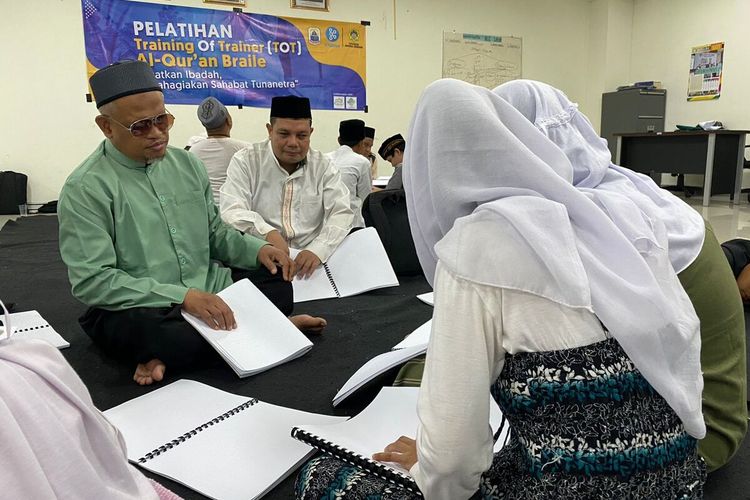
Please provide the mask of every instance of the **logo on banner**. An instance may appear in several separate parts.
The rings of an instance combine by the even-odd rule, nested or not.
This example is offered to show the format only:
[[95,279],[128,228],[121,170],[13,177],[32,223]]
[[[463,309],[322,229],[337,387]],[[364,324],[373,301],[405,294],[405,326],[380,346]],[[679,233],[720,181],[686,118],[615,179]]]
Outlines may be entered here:
[[335,27],[330,26],[326,30],[326,37],[329,42],[335,42],[339,40],[340,34],[339,30]]
[[349,38],[350,42],[354,42],[355,43],[359,42],[360,35],[359,34],[358,30],[354,29],[352,29],[349,33]]
[[321,39],[321,33],[319,28],[317,27],[310,27],[308,30],[308,41],[313,45],[317,45],[320,43]]

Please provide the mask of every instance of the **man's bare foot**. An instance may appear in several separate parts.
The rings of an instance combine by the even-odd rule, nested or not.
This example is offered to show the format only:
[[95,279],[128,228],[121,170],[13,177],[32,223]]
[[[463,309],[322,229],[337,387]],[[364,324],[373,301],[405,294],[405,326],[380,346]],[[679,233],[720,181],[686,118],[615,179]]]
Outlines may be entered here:
[[154,359],[145,364],[138,364],[133,377],[133,380],[140,385],[149,385],[154,382],[158,382],[162,380],[165,372],[165,365],[160,359]]
[[309,333],[320,334],[327,324],[326,319],[319,317],[315,317],[305,314],[291,316],[289,317],[290,321],[301,331],[304,333]]

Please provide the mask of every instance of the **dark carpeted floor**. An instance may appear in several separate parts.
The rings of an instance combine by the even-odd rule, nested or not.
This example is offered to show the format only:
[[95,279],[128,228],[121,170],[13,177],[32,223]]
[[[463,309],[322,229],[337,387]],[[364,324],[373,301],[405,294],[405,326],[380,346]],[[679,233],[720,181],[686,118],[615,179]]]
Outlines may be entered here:
[[[360,392],[335,410],[331,405],[332,397],[350,375],[367,360],[389,349],[404,336],[431,317],[432,309],[414,297],[430,289],[422,277],[400,277],[401,287],[378,290],[355,297],[305,303],[297,306],[295,312],[325,316],[329,325],[321,337],[312,337],[314,348],[303,357],[247,379],[239,379],[227,365],[200,368],[183,373],[167,372],[166,383],[182,378],[190,378],[233,393],[256,397],[267,402],[325,414],[352,415],[365,406],[377,391],[377,384]],[[16,311],[37,309],[72,346],[62,352],[87,385],[97,407],[104,410],[152,390],[137,386],[131,379],[134,366],[120,364],[102,356],[78,326],[77,317],[86,309],[71,296],[65,268],[60,258],[57,241],[57,219],[53,216],[35,216],[8,222],[0,232],[0,297],[6,304],[14,302]],[[709,476],[705,498],[719,500],[750,499],[750,440],[746,440],[733,463]],[[292,497],[293,474],[263,498],[282,500]],[[146,473],[187,499],[205,498],[193,491],[159,476]]]

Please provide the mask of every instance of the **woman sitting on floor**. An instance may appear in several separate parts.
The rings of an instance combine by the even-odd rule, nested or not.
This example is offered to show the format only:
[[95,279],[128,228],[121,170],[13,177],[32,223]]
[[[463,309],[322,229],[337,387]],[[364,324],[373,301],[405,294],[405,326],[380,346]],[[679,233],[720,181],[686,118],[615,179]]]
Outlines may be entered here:
[[[613,164],[605,140],[598,136],[589,121],[562,92],[544,83],[527,80],[513,80],[493,90],[519,111],[566,154],[573,167],[573,185],[585,193],[591,190],[611,192],[610,197],[622,196],[633,202],[648,220],[662,222],[665,228],[670,261],[694,307],[700,321],[701,339],[701,366],[704,380],[703,411],[707,429],[706,437],[698,443],[698,451],[710,472],[728,463],[740,446],[747,430],[746,391],[746,338],[743,309],[735,282],[711,226],[692,208],[671,193],[658,187],[651,178]],[[750,274],[746,274],[744,282],[750,283]],[[627,212],[609,211],[614,214],[621,213],[627,217]]]
[[96,409],[84,384],[57,349],[40,340],[16,339],[0,338],[0,441],[3,455],[0,488],[2,498],[44,500],[48,499],[179,500],[178,496],[154,481],[148,479],[127,461],[124,441],[118,430]]
[[[418,405],[420,424],[415,441],[402,437],[373,458],[407,467],[427,499],[504,498],[701,498],[706,466],[696,453],[696,440],[706,435],[701,409],[700,336],[697,316],[670,263],[664,224],[645,217],[631,200],[610,192],[581,192],[573,186],[574,169],[566,155],[506,101],[486,89],[450,79],[430,84],[420,99],[412,123],[404,182],[412,231],[422,267],[435,292],[433,327]],[[411,498],[403,489],[366,474],[352,474],[352,467],[325,455],[308,463],[299,474],[296,487],[297,498]],[[488,391],[494,396],[511,425],[511,441],[495,455],[489,421]]]

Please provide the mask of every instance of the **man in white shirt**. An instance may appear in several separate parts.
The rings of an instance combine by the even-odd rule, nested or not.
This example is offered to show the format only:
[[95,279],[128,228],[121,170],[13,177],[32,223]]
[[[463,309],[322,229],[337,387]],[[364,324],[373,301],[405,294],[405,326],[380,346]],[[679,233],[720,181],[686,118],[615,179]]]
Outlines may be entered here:
[[219,190],[225,181],[227,168],[233,155],[240,150],[250,145],[250,143],[231,138],[232,119],[227,109],[220,101],[213,97],[208,97],[202,101],[198,107],[197,116],[205,128],[208,137],[193,144],[190,149],[203,163],[207,171],[215,203],[219,204]]
[[264,239],[276,247],[288,252],[290,246],[301,250],[295,259],[299,277],[308,277],[321,263],[326,261],[352,228],[353,213],[349,205],[349,194],[338,170],[323,154],[310,148],[310,138],[313,131],[309,99],[293,96],[277,96],[272,99],[270,122],[267,126],[270,139],[252,145],[234,155],[228,167],[226,181],[220,190],[221,215],[225,222],[242,231]]
[[379,155],[385,160],[391,163],[394,168],[394,171],[385,189],[403,189],[402,174],[403,162],[403,158],[406,142],[401,134],[397,134],[384,141],[378,151]]
[[371,193],[372,189],[370,174],[370,161],[366,158],[365,135],[365,124],[363,120],[353,119],[340,122],[338,141],[341,147],[325,155],[340,172],[342,180],[350,194],[350,207],[354,215],[353,227],[364,227],[364,220],[361,211],[362,203],[365,197]]

